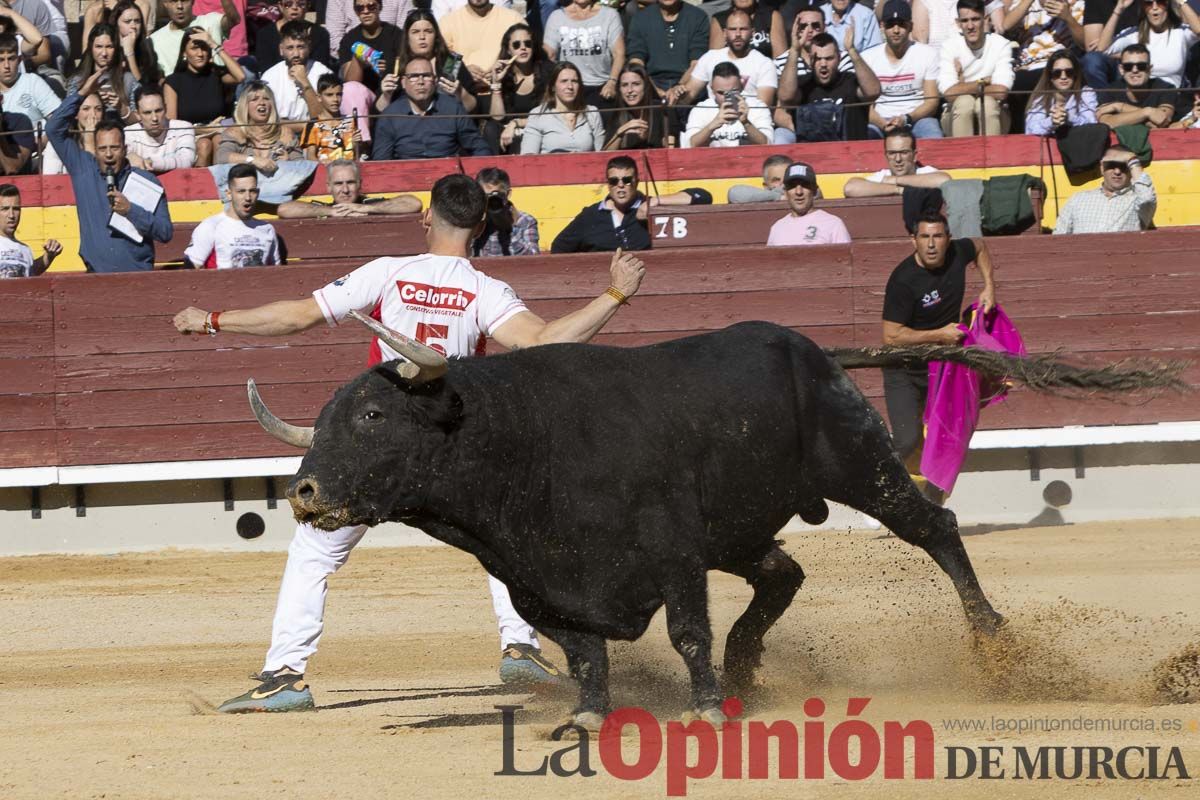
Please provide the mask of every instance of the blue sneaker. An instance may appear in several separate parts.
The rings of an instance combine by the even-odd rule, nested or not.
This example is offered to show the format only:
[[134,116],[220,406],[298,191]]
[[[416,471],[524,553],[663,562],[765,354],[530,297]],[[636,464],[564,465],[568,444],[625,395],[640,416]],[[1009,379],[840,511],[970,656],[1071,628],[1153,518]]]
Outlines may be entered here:
[[503,651],[499,672],[502,683],[513,685],[531,685],[542,684],[555,685],[563,682],[565,676],[548,660],[544,657],[539,649],[527,644],[508,644]]
[[312,710],[315,706],[310,690],[302,674],[288,668],[282,668],[273,672],[266,672],[252,677],[262,682],[258,686],[246,693],[225,702],[217,709],[219,713],[282,712]]

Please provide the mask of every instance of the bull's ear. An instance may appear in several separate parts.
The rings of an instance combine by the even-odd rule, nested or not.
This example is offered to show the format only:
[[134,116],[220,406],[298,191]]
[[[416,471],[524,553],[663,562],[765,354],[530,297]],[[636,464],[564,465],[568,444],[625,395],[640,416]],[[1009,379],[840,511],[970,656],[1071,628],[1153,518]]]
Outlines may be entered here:
[[412,405],[414,413],[425,420],[430,425],[436,427],[447,434],[452,433],[461,425],[463,417],[463,403],[459,394],[443,384],[438,391],[412,393],[413,400]]

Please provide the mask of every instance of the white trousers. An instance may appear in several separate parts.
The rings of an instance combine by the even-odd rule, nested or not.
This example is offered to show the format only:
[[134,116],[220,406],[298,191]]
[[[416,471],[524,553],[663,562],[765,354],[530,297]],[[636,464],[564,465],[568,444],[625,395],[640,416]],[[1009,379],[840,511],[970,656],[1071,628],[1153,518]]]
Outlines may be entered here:
[[[368,530],[367,526],[352,526],[329,532],[323,531],[306,524],[299,524],[290,547],[278,597],[272,632],[272,641],[263,669],[270,672],[286,666],[303,674],[308,659],[315,653],[323,630],[328,577],[346,563],[352,550]],[[513,608],[506,585],[489,575],[489,585],[499,629],[501,648],[516,643],[539,646],[536,632]]]

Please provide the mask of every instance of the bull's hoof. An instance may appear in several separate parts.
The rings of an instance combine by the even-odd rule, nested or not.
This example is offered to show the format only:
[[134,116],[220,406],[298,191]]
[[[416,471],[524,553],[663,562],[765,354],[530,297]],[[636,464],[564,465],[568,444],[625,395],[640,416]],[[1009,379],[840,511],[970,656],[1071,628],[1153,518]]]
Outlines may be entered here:
[[975,614],[971,620],[972,627],[977,634],[989,637],[993,637],[997,635],[1005,624],[1005,618],[1000,614],[991,609],[986,610],[988,611]]
[[[590,733],[594,734],[599,732],[605,720],[605,716],[595,711],[579,711],[574,714],[569,721],[569,723]],[[568,730],[565,734],[563,738],[576,738],[577,735],[572,731]]]
[[681,720],[685,726],[693,722],[698,720],[706,722],[715,727],[723,725],[727,720],[726,716],[719,707],[714,706],[708,708],[685,712],[682,716]]

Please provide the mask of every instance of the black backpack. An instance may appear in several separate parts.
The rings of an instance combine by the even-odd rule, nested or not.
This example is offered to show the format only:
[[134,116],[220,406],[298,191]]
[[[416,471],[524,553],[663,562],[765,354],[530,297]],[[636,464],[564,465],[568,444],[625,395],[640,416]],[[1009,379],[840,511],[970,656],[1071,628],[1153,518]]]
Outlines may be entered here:
[[846,137],[845,107],[840,99],[825,98],[796,107],[794,116],[796,139],[800,142],[844,141]]

